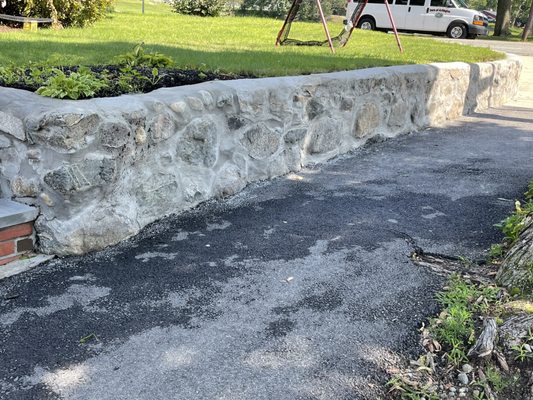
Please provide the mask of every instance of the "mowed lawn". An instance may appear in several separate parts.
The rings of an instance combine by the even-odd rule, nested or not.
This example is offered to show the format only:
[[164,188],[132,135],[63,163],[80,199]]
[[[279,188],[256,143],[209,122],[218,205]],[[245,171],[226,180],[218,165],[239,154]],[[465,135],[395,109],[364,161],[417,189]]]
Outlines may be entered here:
[[[179,15],[172,12],[170,6],[161,3],[155,4],[146,0],[145,15],[141,14],[141,0],[119,0],[108,17],[87,28],[70,28],[59,30],[41,29],[36,32],[13,30],[0,33],[0,65],[25,65],[31,62],[53,65],[81,65],[110,64],[116,55],[129,51],[137,44],[143,42],[147,50],[158,51],[171,56],[179,68],[199,68],[239,73],[249,73],[261,76],[291,75],[404,64],[457,61],[474,62],[498,59],[504,56],[485,48],[475,48],[442,42],[430,38],[405,35],[401,37],[405,51],[400,55],[393,34],[355,30],[347,47],[337,49],[337,54],[331,54],[327,47],[297,47],[289,46],[275,47],[274,42],[283,21],[269,18],[229,16],[206,18]],[[307,40],[325,38],[322,26],[318,23],[295,23],[290,37]],[[332,23],[330,27],[332,35],[337,35],[343,27],[341,22]]]

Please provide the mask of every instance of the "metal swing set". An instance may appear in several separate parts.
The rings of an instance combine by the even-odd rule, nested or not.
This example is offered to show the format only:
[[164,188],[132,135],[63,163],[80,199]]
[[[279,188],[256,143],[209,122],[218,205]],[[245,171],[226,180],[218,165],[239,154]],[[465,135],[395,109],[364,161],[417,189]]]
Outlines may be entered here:
[[[316,0],[318,13],[326,35],[326,40],[320,41],[307,41],[289,38],[291,26],[296,17],[301,4],[304,0],[293,0],[292,4],[284,21],[283,25],[276,38],[276,46],[288,45],[307,46],[321,46],[328,45],[332,53],[335,53],[335,46],[344,47],[347,43],[354,29],[358,23],[369,0],[359,0],[350,17],[346,22],[345,28],[335,37],[331,37],[322,8],[320,0]],[[387,0],[383,0],[396,40],[400,52],[403,52],[403,50],[392,14],[389,4]]]

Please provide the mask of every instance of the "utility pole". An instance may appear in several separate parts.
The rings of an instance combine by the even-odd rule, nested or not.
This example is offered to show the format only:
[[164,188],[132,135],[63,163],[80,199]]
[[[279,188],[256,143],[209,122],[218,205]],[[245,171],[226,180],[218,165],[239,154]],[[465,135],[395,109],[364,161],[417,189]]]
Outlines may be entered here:
[[145,10],[144,5],[144,0],[142,0],[142,13],[143,15]]

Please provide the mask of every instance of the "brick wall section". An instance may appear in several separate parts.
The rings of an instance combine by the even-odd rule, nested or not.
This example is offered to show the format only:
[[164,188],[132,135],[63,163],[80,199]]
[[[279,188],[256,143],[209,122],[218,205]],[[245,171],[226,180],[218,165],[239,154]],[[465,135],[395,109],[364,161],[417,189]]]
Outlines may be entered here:
[[0,229],[0,265],[4,265],[19,258],[23,255],[33,250],[35,236],[34,234],[33,223],[25,223]]

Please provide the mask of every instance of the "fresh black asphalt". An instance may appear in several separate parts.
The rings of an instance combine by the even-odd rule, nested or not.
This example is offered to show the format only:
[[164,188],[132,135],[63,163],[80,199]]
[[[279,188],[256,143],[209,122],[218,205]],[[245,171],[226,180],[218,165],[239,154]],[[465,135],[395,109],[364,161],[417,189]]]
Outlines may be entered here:
[[444,283],[440,277],[409,262],[414,245],[431,252],[482,259],[491,243],[499,242],[501,235],[493,225],[509,213],[533,176],[533,110],[507,107],[462,119],[446,128],[429,130],[370,144],[348,156],[272,181],[250,186],[232,199],[207,203],[192,211],[157,222],[127,242],[98,253],[55,260],[28,272],[0,281],[0,399],[280,399],[388,399],[384,385],[392,368],[404,364],[419,351],[417,327],[438,310],[433,295]]

